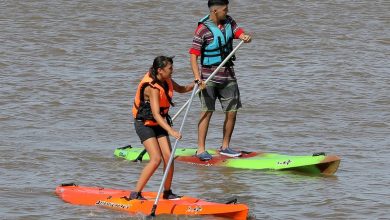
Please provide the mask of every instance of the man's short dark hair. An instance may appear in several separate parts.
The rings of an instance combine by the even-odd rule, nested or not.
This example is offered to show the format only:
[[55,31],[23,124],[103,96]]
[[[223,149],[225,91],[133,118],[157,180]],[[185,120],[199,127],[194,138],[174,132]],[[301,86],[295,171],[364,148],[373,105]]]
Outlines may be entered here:
[[229,4],[229,0],[208,0],[208,6],[209,8],[216,5],[227,5]]

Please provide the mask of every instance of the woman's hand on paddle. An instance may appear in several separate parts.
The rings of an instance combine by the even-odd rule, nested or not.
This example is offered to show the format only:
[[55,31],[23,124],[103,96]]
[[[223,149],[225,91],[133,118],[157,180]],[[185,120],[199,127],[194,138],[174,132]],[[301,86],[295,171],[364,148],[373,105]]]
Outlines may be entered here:
[[173,129],[170,129],[168,133],[170,134],[168,135],[174,136],[172,137],[176,137],[175,138],[180,140],[182,137],[181,133],[177,131],[172,128]]

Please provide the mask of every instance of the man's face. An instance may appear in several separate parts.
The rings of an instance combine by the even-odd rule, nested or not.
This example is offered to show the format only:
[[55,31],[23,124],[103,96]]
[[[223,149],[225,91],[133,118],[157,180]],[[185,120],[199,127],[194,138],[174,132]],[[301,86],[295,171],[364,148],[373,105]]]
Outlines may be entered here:
[[219,6],[215,7],[214,12],[215,13],[218,20],[225,20],[228,12],[228,5],[222,5],[224,6]]

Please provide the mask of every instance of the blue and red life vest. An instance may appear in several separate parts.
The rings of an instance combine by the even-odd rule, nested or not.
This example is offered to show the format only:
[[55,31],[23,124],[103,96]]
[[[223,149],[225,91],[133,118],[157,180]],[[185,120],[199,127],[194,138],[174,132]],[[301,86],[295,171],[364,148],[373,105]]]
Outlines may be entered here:
[[[230,16],[227,18],[224,25],[224,32],[218,27],[215,24],[209,17],[209,15],[207,15],[198,22],[198,25],[203,24],[210,30],[213,35],[213,40],[210,44],[202,46],[201,57],[201,62],[202,66],[216,66],[220,64],[230,53],[233,49],[233,40],[234,34],[232,29],[231,20]],[[235,59],[234,55],[224,66],[232,66]]]

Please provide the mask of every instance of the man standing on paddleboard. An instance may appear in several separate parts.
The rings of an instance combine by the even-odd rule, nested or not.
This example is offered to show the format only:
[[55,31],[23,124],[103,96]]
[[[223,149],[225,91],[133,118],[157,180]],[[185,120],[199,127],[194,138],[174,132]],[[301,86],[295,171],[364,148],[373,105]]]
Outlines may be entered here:
[[[229,0],[208,0],[209,14],[201,19],[198,23],[193,39],[192,46],[189,51],[191,67],[195,78],[195,82],[199,84],[202,89],[200,93],[201,110],[200,119],[198,125],[198,147],[196,155],[200,160],[204,161],[212,159],[212,156],[206,151],[205,144],[209,123],[212,115],[215,110],[215,103],[218,98],[225,113],[225,119],[223,129],[223,139],[221,147],[219,151],[220,154],[232,157],[236,157],[241,155],[241,153],[232,149],[229,146],[235,123],[237,112],[241,105],[239,90],[233,66],[234,56],[222,67],[218,70],[217,68],[230,53],[233,49],[233,39],[239,39],[248,44],[251,40],[251,36],[244,33],[244,30],[238,26],[233,18],[227,15]],[[204,86],[204,81],[217,69],[215,76]],[[201,69],[198,65],[198,57],[200,57]]]
[[[131,192],[129,199],[144,199],[141,193],[150,178],[156,170],[163,159],[165,171],[171,154],[172,147],[169,138],[169,134],[177,139],[181,139],[181,134],[173,128],[168,112],[171,105],[173,105],[172,99],[174,91],[181,93],[192,91],[194,83],[184,86],[179,85],[172,79],[173,67],[173,57],[159,56],[154,59],[153,65],[143,78],[138,86],[132,111],[134,119],[134,124],[136,132],[149,155],[150,160],[141,173],[138,181],[135,190]],[[164,185],[163,199],[175,199],[181,198],[172,192],[171,187],[174,169],[173,160]]]

